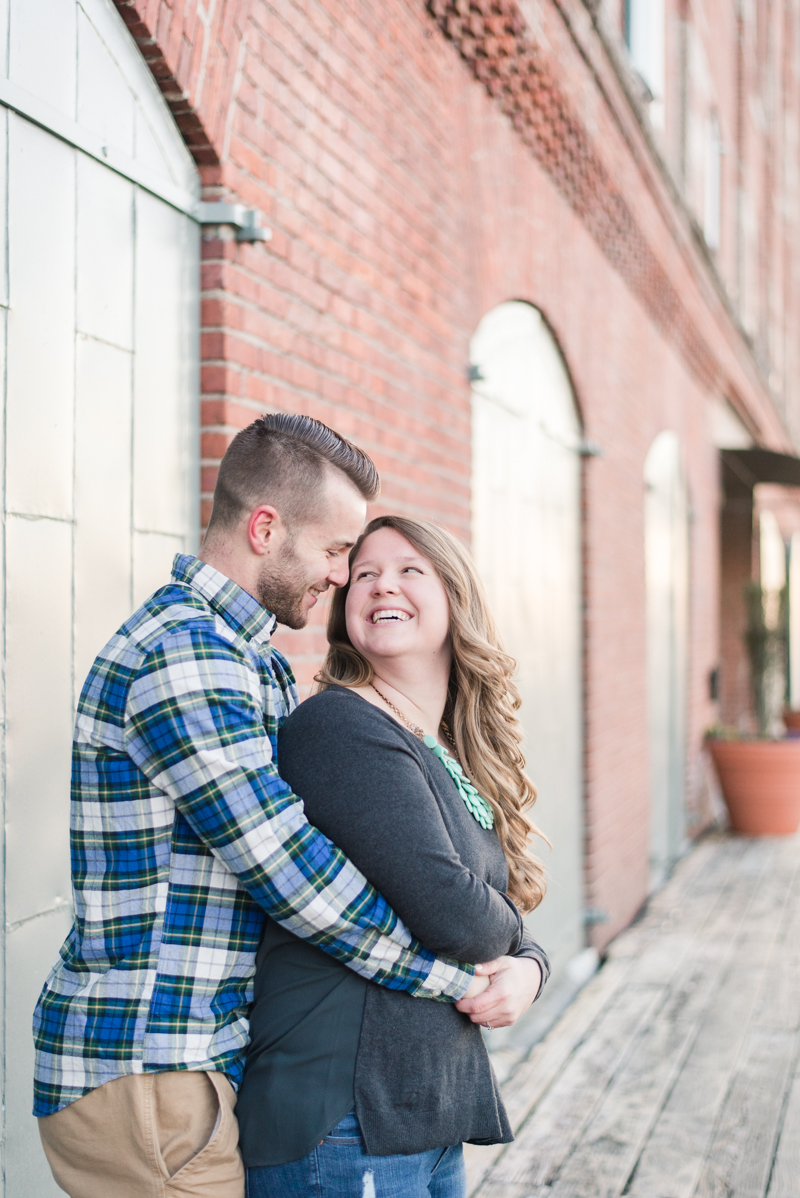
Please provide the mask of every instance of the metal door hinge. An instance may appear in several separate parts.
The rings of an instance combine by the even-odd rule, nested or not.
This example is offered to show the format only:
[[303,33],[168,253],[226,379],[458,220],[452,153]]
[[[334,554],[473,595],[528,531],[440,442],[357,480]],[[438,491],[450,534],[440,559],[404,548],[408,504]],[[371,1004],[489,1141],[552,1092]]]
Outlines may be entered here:
[[258,210],[245,208],[242,204],[232,204],[221,202],[199,202],[197,206],[197,219],[201,225],[230,225],[236,229],[235,239],[239,242],[265,242],[272,239],[272,229],[261,225],[261,215]]

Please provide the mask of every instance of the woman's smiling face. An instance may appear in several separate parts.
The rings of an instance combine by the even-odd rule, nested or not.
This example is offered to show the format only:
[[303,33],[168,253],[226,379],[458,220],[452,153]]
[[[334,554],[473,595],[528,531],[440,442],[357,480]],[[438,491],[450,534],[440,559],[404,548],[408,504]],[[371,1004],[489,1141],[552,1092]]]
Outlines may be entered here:
[[351,568],[351,579],[345,606],[347,632],[355,649],[374,665],[379,660],[409,655],[430,659],[449,651],[449,606],[445,588],[429,560],[423,556],[396,529],[382,528],[370,534],[361,546]]

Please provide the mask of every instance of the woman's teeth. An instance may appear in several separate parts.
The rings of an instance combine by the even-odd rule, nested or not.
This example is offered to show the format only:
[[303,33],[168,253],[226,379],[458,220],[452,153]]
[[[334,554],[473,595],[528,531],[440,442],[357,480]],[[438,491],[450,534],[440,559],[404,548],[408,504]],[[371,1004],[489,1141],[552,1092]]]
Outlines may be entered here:
[[373,624],[388,621],[406,621],[411,618],[408,613],[400,610],[391,610],[387,609],[373,613],[372,618]]

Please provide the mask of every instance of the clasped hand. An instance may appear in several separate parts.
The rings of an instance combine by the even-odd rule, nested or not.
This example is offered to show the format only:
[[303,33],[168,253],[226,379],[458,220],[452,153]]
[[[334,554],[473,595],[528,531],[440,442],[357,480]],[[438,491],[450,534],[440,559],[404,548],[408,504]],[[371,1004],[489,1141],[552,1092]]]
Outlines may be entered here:
[[541,986],[542,972],[539,963],[533,958],[504,956],[494,961],[476,966],[476,973],[466,995],[455,1004],[457,1009],[470,1017],[471,1021],[497,1028],[508,1026],[516,1022],[534,1000]]

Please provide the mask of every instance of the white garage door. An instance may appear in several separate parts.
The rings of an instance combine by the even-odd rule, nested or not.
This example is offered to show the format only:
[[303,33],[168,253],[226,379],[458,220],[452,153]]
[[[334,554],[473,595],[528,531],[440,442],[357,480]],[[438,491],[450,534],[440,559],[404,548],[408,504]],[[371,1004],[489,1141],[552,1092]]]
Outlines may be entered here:
[[32,1097],[31,1016],[36,997],[69,926],[68,804],[71,731],[75,701],[93,656],[140,599],[167,580],[173,552],[192,547],[197,526],[197,412],[198,226],[188,215],[198,191],[197,173],[168,110],[111,0],[0,0],[0,167],[9,174],[0,184],[0,324],[7,363],[4,378],[4,577],[5,1009],[4,1013],[5,1193],[9,1198],[55,1195],[30,1113]]
[[542,907],[528,919],[531,930],[551,955],[555,975],[584,946],[583,881],[580,522],[580,427],[569,378],[555,341],[536,307],[509,301],[484,316],[471,343],[472,370],[480,376],[473,385],[473,542],[475,555],[507,648],[518,661],[528,771],[539,791],[534,820],[552,840],[552,853],[539,844],[549,872],[549,891]]
[[647,608],[647,663],[651,825],[650,845],[652,890],[661,885],[682,848],[685,832],[685,780],[686,762],[688,590],[688,505],[678,435],[667,429],[654,438],[645,462],[645,552]]

